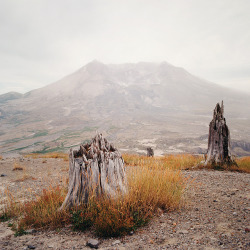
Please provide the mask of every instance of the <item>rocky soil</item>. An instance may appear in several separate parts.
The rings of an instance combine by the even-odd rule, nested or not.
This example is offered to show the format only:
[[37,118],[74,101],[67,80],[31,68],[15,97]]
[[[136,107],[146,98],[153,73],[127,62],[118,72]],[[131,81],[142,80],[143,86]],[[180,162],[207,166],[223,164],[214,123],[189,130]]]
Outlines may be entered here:
[[[103,239],[97,238],[92,232],[88,231],[83,233],[72,231],[70,226],[63,229],[52,231],[30,231],[30,234],[18,237],[14,237],[14,233],[8,226],[8,222],[0,223],[0,249],[90,249],[88,245],[90,239],[98,239],[99,249],[211,249],[250,249],[250,194],[249,190],[250,178],[250,174],[202,170],[200,171],[182,171],[186,178],[187,176],[188,183],[183,202],[182,208],[178,211],[163,214],[160,210],[158,215],[147,226],[127,236],[119,238]],[[34,159],[27,158],[23,159],[5,159],[0,161],[0,174],[7,175],[0,178],[0,186],[1,202],[6,198],[6,187],[15,196],[22,200],[28,199],[39,193],[43,188],[51,184],[64,182],[67,177],[67,165],[69,164],[61,159]],[[19,164],[23,166],[24,170],[12,171],[14,164]]]

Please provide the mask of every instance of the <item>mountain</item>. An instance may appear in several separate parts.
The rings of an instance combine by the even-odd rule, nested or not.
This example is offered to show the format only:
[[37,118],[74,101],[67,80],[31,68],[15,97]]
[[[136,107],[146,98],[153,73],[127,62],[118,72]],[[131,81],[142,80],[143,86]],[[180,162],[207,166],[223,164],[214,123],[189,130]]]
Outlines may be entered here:
[[98,131],[102,132],[123,151],[138,152],[144,152],[146,146],[152,146],[158,154],[176,152],[205,152],[207,145],[208,124],[212,118],[212,112],[217,102],[224,100],[226,117],[233,141],[234,152],[240,155],[249,154],[250,138],[250,100],[249,95],[231,90],[191,75],[185,69],[177,67],[165,62],[159,63],[150,63],[142,62],[135,64],[104,64],[97,61],[93,61],[72,74],[42,88],[31,91],[15,99],[9,98],[2,102],[0,97],[0,117],[1,121],[0,130],[0,153],[13,152],[32,152],[37,151],[42,152],[66,149],[92,137]]
[[23,94],[16,92],[8,92],[8,93],[0,95],[0,103],[2,103],[12,100],[21,98],[23,95]]

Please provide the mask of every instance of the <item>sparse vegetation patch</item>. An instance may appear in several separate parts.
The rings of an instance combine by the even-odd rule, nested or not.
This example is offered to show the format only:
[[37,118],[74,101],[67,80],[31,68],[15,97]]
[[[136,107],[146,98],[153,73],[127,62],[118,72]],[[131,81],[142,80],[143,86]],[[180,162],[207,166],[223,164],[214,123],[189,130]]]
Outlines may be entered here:
[[14,171],[21,170],[25,170],[25,167],[21,166],[19,163],[15,162],[14,162],[12,171],[13,170]]
[[[236,162],[238,166],[238,169],[243,172],[250,173],[250,156],[246,157],[244,157],[236,159]],[[236,170],[237,172],[237,167]]]
[[204,165],[204,157],[201,155],[179,154],[177,155],[166,155],[162,157],[153,157],[155,158],[150,157],[137,155],[123,154],[123,157],[127,166],[150,166],[154,165],[163,168],[167,168],[179,170],[188,170],[207,169],[222,170],[241,172],[250,173],[250,157],[242,157],[234,159],[235,164],[229,164],[231,165],[223,164],[210,164]]
[[243,157],[241,158],[237,158],[229,164],[223,163],[225,164],[211,163],[206,165],[202,164],[202,163],[198,165],[196,169],[210,169],[222,171],[229,171],[245,173],[250,173],[250,157]]
[[46,130],[42,130],[37,132],[33,135],[33,138],[44,136],[48,135],[48,131]]
[[[34,200],[21,203],[16,200],[10,192],[7,193],[8,201],[5,207],[0,213],[0,222],[13,219],[12,227],[16,232],[16,236],[21,235],[29,228],[59,228],[69,224],[73,224],[73,229],[83,231],[87,229],[92,228],[98,236],[106,237],[123,235],[138,228],[147,224],[152,217],[160,211],[170,211],[178,209],[185,186],[185,180],[182,175],[181,169],[193,169],[203,158],[202,156],[182,155],[170,155],[162,157],[150,157],[134,155],[123,155],[126,165],[128,192],[124,195],[111,199],[105,196],[101,197],[90,195],[88,204],[73,207],[69,210],[59,210],[64,200],[67,193],[67,187],[66,182],[60,186],[50,187],[42,191],[41,195],[37,196]],[[250,157],[244,157],[235,160],[239,166],[228,170],[250,172]],[[43,157],[39,155],[31,155],[35,158],[47,158],[52,155],[47,155]],[[62,157],[62,154],[56,154],[51,156],[57,158]],[[195,169],[204,167],[200,165]]]
[[49,153],[43,154],[34,153],[25,155],[26,159],[27,158],[29,157],[34,159],[41,158],[60,158],[66,160],[64,161],[68,161],[69,157],[68,159],[68,155],[67,153],[59,152],[53,152]]
[[194,155],[188,154],[168,155],[166,155],[162,157],[150,157],[137,155],[123,154],[123,157],[125,162],[127,166],[156,166],[164,169],[168,168],[169,169],[173,169],[179,170],[188,169],[193,167],[200,163],[203,159],[203,156]]
[[153,165],[133,167],[127,170],[128,174],[128,190],[126,194],[112,199],[105,196],[101,197],[97,197],[93,195],[89,197],[89,201],[87,205],[75,206],[69,210],[59,210],[65,198],[67,192],[67,188],[63,186],[51,187],[43,191],[42,194],[32,201],[25,202],[21,204],[14,202],[13,196],[9,201],[1,215],[4,219],[15,218],[14,228],[18,235],[30,227],[43,228],[58,228],[62,227],[66,224],[73,224],[74,229],[79,230],[84,230],[91,227],[95,231],[97,235],[105,237],[123,235],[146,224],[159,209],[166,211],[171,211],[179,207],[181,198],[185,185],[180,171],[171,170],[158,165],[156,161]]

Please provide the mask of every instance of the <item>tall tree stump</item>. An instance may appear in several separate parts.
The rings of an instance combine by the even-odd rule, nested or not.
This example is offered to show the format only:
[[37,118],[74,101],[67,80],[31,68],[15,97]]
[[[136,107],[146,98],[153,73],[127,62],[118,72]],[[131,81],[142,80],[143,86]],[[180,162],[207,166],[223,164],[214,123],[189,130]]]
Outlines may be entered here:
[[97,134],[95,138],[93,138],[91,143],[81,145],[79,150],[70,150],[69,159],[69,186],[67,195],[60,209],[66,209],[76,205],[84,204],[88,203],[89,196],[93,194],[98,196],[101,195],[106,195],[109,197],[115,197],[119,191],[119,193],[126,193],[126,178],[124,168],[124,162],[122,157],[118,150],[104,138],[103,139],[102,134]]
[[226,124],[226,120],[224,117],[224,109],[223,100],[221,104],[221,107],[219,103],[218,102],[214,110],[213,118],[209,125],[209,126],[208,149],[206,163],[205,161],[205,165],[209,164],[224,165],[224,164],[229,165],[233,164],[234,162],[231,157],[230,146],[230,132],[228,127]]

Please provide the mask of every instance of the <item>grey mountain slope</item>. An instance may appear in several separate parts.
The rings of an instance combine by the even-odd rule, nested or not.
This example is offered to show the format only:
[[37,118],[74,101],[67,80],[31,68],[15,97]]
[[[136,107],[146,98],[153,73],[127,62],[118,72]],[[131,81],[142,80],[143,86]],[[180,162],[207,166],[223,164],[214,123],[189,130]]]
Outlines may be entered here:
[[23,94],[16,92],[8,92],[8,93],[0,95],[0,103],[2,103],[12,100],[21,98],[23,95]]
[[[1,151],[5,152],[18,149],[29,151],[58,148],[64,148],[72,144],[76,144],[94,134],[96,129],[106,132],[109,136],[118,141],[118,145],[127,149],[142,148],[144,143],[137,143],[146,138],[156,142],[155,147],[164,152],[170,147],[181,144],[181,138],[200,137],[207,133],[207,127],[212,115],[212,111],[216,103],[223,99],[225,104],[225,116],[230,120],[235,138],[240,142],[244,137],[244,143],[250,143],[250,138],[244,134],[249,132],[250,106],[249,95],[227,89],[201,79],[192,75],[183,69],[171,65],[165,62],[159,63],[115,64],[106,65],[97,61],[93,61],[72,74],[54,83],[27,93],[21,98],[0,104],[0,109],[3,115],[0,129],[2,145]],[[201,143],[203,151],[205,148],[204,143],[198,138],[193,144],[193,148],[187,150],[196,152]],[[73,138],[66,135],[77,131],[78,135]],[[168,142],[162,142],[163,138],[167,138],[171,135]],[[185,145],[180,149],[185,152]]]

